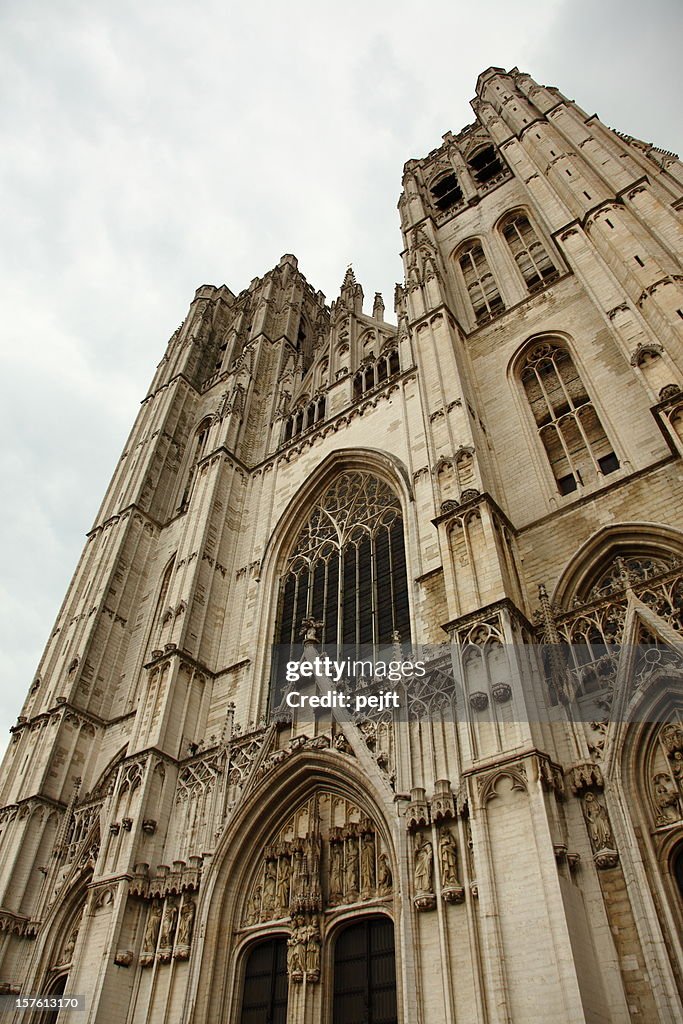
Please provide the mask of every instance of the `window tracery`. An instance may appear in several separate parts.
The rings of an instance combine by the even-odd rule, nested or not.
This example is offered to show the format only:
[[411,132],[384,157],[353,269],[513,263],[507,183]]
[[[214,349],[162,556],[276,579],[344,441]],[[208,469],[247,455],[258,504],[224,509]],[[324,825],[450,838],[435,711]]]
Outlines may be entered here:
[[566,348],[556,341],[544,341],[532,347],[527,354],[521,373],[523,387],[560,494],[568,494],[590,481],[591,477],[608,475],[619,468],[619,463],[572,358]]
[[281,579],[279,615],[275,641],[291,651],[299,640],[302,620],[311,617],[322,622],[321,638],[323,645],[388,644],[397,630],[405,641],[411,636],[402,512],[399,498],[390,486],[372,474],[359,471],[345,471],[332,481],[312,510],[291,549]]
[[527,288],[532,293],[558,277],[558,270],[526,215],[520,210],[506,217],[501,228],[503,236],[513,256]]
[[465,248],[460,251],[458,262],[475,320],[477,324],[485,323],[504,311],[505,307],[482,247],[478,240],[466,244]]

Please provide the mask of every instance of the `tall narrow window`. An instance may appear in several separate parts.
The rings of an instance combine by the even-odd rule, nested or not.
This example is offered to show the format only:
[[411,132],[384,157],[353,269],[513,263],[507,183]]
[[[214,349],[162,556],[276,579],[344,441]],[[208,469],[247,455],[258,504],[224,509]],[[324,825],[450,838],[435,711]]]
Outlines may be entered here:
[[568,494],[598,475],[606,475],[619,468],[619,463],[568,351],[557,342],[544,342],[535,346],[528,352],[521,375],[524,388],[560,494]]
[[525,214],[519,212],[514,214],[505,221],[502,229],[503,235],[512,253],[526,285],[530,292],[537,290],[558,276],[558,271]]
[[201,459],[205,452],[212,420],[208,417],[200,425],[196,432],[194,442],[194,449],[186,486],[179,507],[179,511],[184,511],[187,505],[197,464]]
[[246,963],[240,1024],[286,1024],[288,992],[286,939],[278,937],[256,944],[250,951]]
[[491,319],[505,308],[495,280],[490,270],[481,245],[477,241],[469,244],[459,257],[459,263],[468,295],[477,323],[482,323]]
[[[320,639],[330,655],[338,645],[389,645],[396,630],[404,642],[410,640],[410,620],[402,512],[399,498],[388,484],[369,473],[347,470],[334,479],[314,507],[290,550],[280,582],[279,613],[275,637],[281,661],[289,660],[301,652],[301,623],[310,616],[322,623]],[[274,666],[273,678],[280,686],[284,676],[279,660]],[[274,695],[275,707],[281,696],[279,690]]]
[[397,1010],[394,936],[393,923],[386,917],[371,917],[346,927],[338,937],[335,945],[334,966],[333,1024],[397,1024]]

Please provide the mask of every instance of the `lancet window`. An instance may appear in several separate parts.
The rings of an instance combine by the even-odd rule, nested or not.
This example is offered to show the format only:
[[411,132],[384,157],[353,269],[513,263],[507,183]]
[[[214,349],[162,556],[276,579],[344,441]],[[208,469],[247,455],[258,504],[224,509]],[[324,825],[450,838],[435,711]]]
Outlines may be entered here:
[[378,386],[399,372],[400,368],[398,351],[394,349],[381,354],[376,361],[368,363],[357,372],[354,378],[354,400],[358,400],[367,392]]
[[588,483],[593,478],[611,473],[619,468],[619,462],[569,352],[558,342],[546,341],[535,346],[528,352],[521,374],[522,383],[560,494],[567,494]]
[[187,506],[194,476],[197,465],[205,453],[212,421],[207,417],[200,425],[195,433],[194,446],[187,482],[179,507],[179,511],[183,511]]
[[367,472],[345,471],[335,478],[315,505],[291,548],[281,577],[278,621],[274,638],[284,654],[290,657],[301,651],[301,621],[311,617],[323,623],[319,635],[328,652],[336,645],[381,645],[390,643],[396,630],[405,642],[410,639],[410,621],[402,510],[398,496],[386,482]]
[[322,395],[307,405],[299,408],[288,417],[285,424],[283,443],[285,443],[314,426],[325,418],[326,406],[326,397]]
[[507,217],[503,224],[502,232],[528,289],[532,293],[558,277],[558,271],[540,239],[524,213],[517,212]]
[[504,171],[504,167],[494,147],[492,146],[487,146],[478,150],[469,160],[469,166],[475,180],[479,185],[484,186],[491,184],[502,175]]
[[503,311],[505,307],[499,292],[497,284],[491,271],[480,243],[475,241],[469,243],[460,253],[458,261],[467,293],[472,309],[477,324],[485,323]]

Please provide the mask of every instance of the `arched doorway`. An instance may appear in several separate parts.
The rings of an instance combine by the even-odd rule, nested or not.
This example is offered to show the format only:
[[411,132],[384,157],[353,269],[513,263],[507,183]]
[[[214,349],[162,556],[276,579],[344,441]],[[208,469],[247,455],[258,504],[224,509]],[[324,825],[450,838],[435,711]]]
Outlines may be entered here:
[[287,940],[283,937],[273,937],[252,946],[247,954],[244,977],[240,1024],[286,1024],[288,995],[287,958]]
[[394,931],[393,923],[387,916],[363,917],[347,926],[337,935],[334,954],[333,1024],[397,1024],[397,1008]]

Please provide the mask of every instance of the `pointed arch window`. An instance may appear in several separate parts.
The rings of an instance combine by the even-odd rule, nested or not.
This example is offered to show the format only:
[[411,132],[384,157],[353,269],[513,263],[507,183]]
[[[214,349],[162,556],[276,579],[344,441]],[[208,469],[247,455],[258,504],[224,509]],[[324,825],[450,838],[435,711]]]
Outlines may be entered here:
[[179,507],[178,511],[184,511],[187,506],[194,476],[198,463],[204,455],[206,450],[210,430],[212,423],[212,419],[208,417],[201,422],[195,433],[192,458],[187,481]]
[[462,206],[463,202],[463,194],[456,177],[454,173],[446,173],[440,177],[432,184],[430,189],[432,201],[437,209],[443,213],[454,207]]
[[[410,620],[402,509],[398,496],[388,484],[371,473],[353,470],[340,473],[328,486],[309,514],[289,552],[280,581],[279,611],[275,637],[282,658],[288,660],[301,652],[301,622],[310,616],[322,622],[320,639],[329,654],[337,646],[383,645],[391,643],[393,632],[398,631],[403,642],[410,640]],[[274,679],[284,679],[276,666]]]
[[245,967],[240,1024],[286,1024],[287,1016],[288,987],[287,966],[287,943],[285,937],[273,937],[250,948]]
[[394,934],[393,922],[388,917],[367,917],[344,928],[335,942],[334,964],[333,1024],[397,1024],[397,1007]]
[[619,462],[569,352],[557,341],[545,341],[531,348],[527,354],[521,373],[522,384],[560,494],[567,494],[590,482],[591,478],[608,475],[619,468]]
[[509,247],[526,285],[530,292],[534,292],[558,277],[558,270],[526,215],[522,212],[515,212],[507,217],[502,224],[502,233]]
[[495,279],[490,269],[481,245],[478,241],[467,243],[465,248],[460,251],[458,262],[475,319],[478,324],[487,322],[500,313],[504,311],[505,307]]

